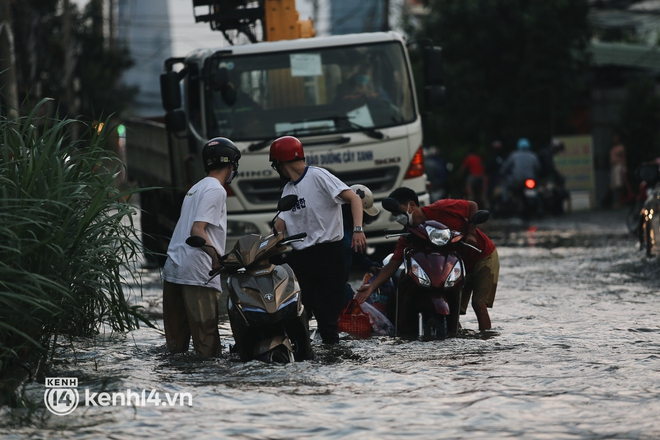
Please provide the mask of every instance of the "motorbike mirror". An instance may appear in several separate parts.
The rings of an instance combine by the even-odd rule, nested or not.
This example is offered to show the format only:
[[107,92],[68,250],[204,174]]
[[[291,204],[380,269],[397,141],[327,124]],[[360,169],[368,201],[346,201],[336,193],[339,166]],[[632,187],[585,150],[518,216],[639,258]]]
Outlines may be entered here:
[[478,210],[474,215],[472,218],[471,222],[475,224],[481,224],[487,222],[490,214],[488,210]]
[[382,199],[384,200],[381,202],[384,209],[395,215],[399,214],[401,211],[399,202],[392,198],[387,197],[389,198]]
[[206,240],[203,238],[199,236],[191,236],[186,239],[186,244],[187,244],[192,247],[196,247],[198,248],[203,246],[206,244]]
[[277,208],[279,212],[289,211],[294,208],[298,200],[298,196],[294,194],[292,194],[284,197],[279,200]]

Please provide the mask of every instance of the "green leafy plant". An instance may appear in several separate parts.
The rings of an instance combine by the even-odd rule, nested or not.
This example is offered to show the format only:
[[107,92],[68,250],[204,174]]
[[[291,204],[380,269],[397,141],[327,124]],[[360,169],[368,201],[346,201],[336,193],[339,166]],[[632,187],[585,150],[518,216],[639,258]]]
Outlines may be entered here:
[[147,318],[141,315],[139,306],[131,305],[129,293],[125,289],[126,277],[138,278],[134,263],[141,248],[133,223],[135,208],[126,201],[135,190],[123,192],[116,188],[115,179],[123,164],[105,148],[106,136],[89,126],[86,135],[77,140],[70,138],[71,128],[80,121],[38,118],[39,108],[47,103],[43,99],[28,116],[14,120],[0,119],[0,375],[13,362],[31,350],[47,350],[49,344],[56,335],[84,336],[96,333],[103,323],[113,330],[126,331],[139,327],[140,322],[151,325]]

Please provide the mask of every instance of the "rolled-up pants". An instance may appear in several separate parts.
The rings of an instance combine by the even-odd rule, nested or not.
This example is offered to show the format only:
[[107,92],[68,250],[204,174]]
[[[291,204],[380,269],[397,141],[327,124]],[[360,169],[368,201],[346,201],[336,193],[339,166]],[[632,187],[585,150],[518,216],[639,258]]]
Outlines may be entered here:
[[218,328],[218,319],[219,315],[218,304],[221,292],[214,288],[176,284],[164,281],[163,290],[163,317],[166,341],[167,346],[170,352],[178,353],[187,352],[191,336],[193,341],[193,347],[199,355],[207,357],[216,357],[220,355],[221,349]]

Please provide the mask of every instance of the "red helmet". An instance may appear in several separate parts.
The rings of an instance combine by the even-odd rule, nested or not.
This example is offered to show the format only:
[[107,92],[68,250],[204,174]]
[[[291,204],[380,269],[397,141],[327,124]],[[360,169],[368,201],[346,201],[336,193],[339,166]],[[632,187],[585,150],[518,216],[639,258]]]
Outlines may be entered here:
[[269,161],[288,162],[304,158],[303,146],[298,138],[291,136],[284,136],[274,140],[270,147],[270,154]]

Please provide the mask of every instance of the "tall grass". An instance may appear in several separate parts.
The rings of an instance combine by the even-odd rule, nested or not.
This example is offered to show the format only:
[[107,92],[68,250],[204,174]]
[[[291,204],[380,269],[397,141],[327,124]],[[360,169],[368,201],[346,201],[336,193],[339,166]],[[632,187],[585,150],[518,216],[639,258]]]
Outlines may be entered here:
[[69,118],[63,120],[38,118],[36,114],[44,101],[29,115],[15,120],[0,119],[0,308],[0,376],[15,361],[31,350],[47,350],[47,345],[54,335],[84,336],[94,334],[104,322],[114,330],[123,331],[138,327],[141,321],[150,324],[140,313],[139,308],[131,304],[123,286],[124,276],[137,277],[132,261],[141,250],[133,225],[134,208],[125,201],[130,192],[122,193],[114,186],[115,178],[122,165],[105,147],[107,139],[90,126],[81,141],[70,138],[72,124],[82,124]]

